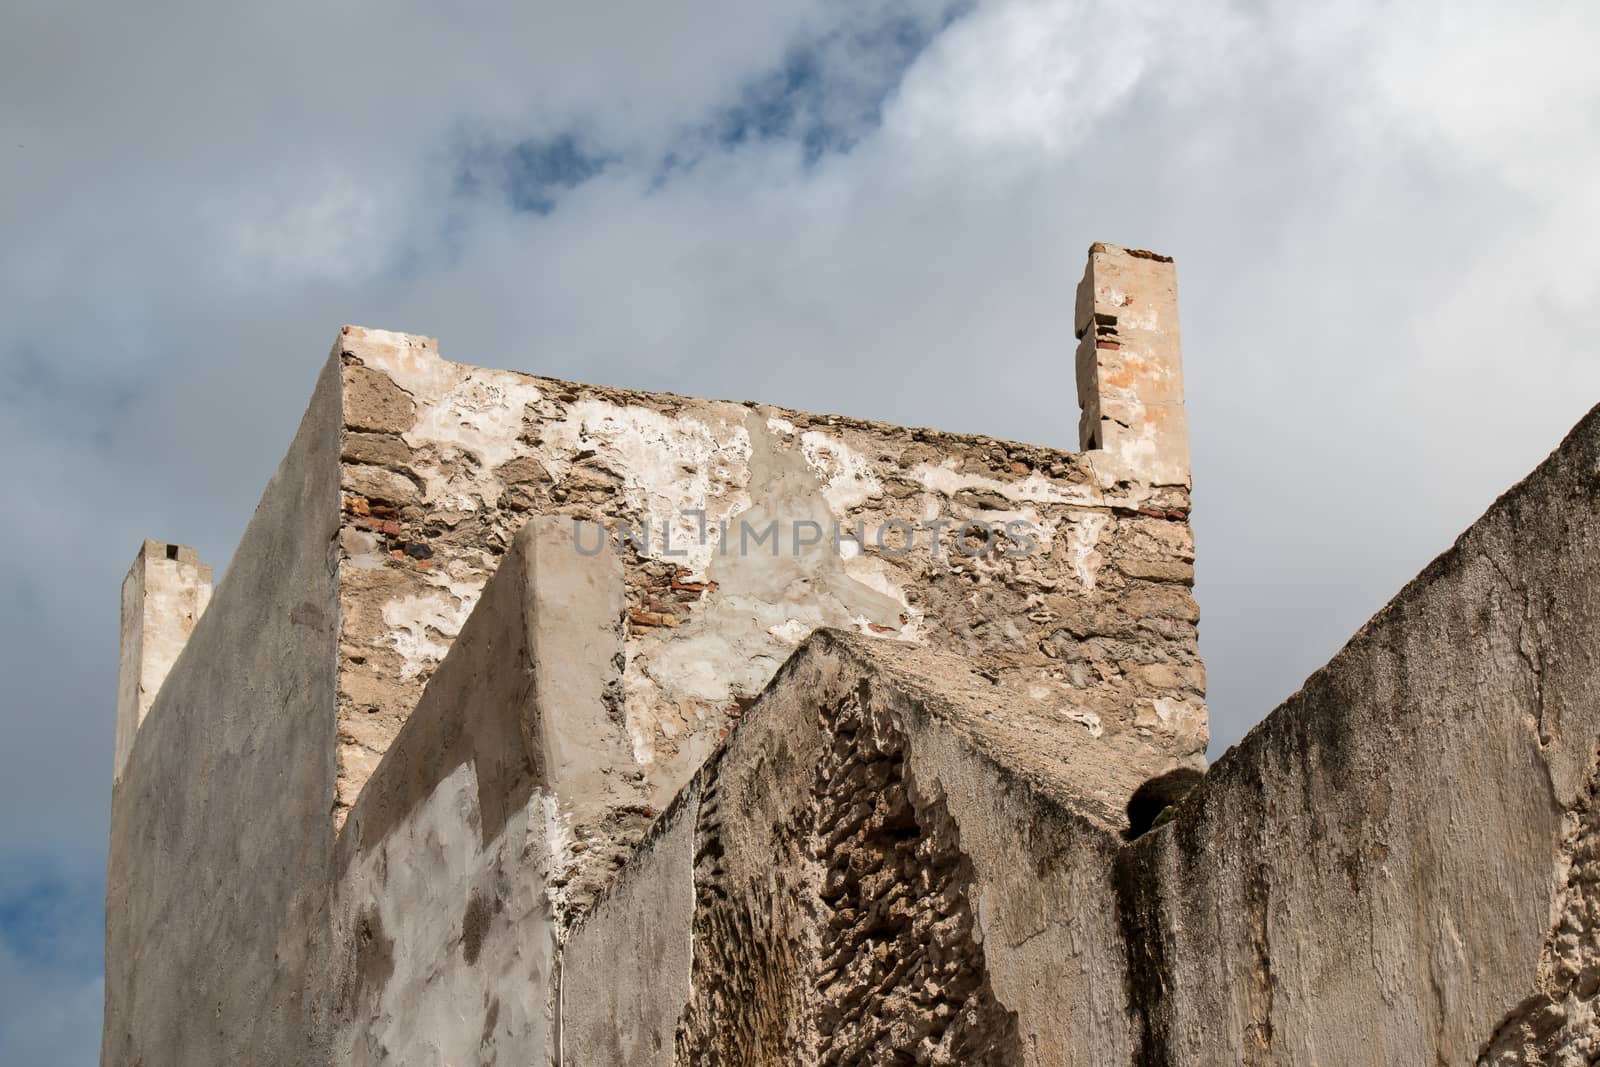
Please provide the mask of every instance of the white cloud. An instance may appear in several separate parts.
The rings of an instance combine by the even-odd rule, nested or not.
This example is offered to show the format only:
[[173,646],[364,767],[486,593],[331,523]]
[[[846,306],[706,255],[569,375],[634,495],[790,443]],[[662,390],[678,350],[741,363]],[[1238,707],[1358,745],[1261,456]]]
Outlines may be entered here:
[[1217,6],[1174,3],[1147,5],[1065,4],[1042,0],[1013,0],[984,5],[970,18],[951,30],[909,75],[888,131],[890,136],[941,147],[1047,156],[1074,149],[1140,86],[1164,81],[1179,58],[1191,63],[1215,60],[1237,29],[1238,18]]

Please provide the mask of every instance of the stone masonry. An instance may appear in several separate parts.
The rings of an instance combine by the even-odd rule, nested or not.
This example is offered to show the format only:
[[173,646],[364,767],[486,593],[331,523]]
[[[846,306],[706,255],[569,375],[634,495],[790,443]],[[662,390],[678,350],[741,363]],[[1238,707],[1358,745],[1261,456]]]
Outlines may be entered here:
[[[1110,452],[1077,453],[775,408],[606,389],[448,363],[432,340],[346,327],[335,350],[343,381],[339,773],[335,821],[341,822],[414,706],[518,529],[533,517],[558,516],[583,524],[572,533],[593,546],[604,531],[620,554],[623,610],[613,631],[594,638],[613,649],[604,689],[625,750],[607,829],[580,822],[573,833],[607,857],[629,851],[654,811],[666,806],[807,633],[827,625],[957,653],[1051,701],[1050,718],[1095,735],[1132,731],[1178,759],[1199,759],[1206,742],[1203,668],[1197,652],[1186,447],[1181,435],[1153,465]],[[1105,374],[1115,411],[1138,427],[1137,396],[1180,382],[1171,264],[1096,245],[1094,264],[1132,263],[1125,274],[1151,284],[1148,298],[1102,264],[1100,305],[1120,309],[1130,355]],[[991,545],[977,539],[970,521],[998,533]]]
[[447,362],[429,338],[344,327],[303,420],[208,608],[209,574],[183,547],[148,542],[124,587],[124,640],[108,901],[105,1064],[599,1065],[1592,1063],[1599,1061],[1595,782],[1600,774],[1600,414],[1595,414],[1145,834],[1133,839],[1123,807],[1141,785],[1175,768],[1203,769],[1206,734],[1174,266],[1164,255],[1095,244],[1072,311],[1082,450],[1074,452],[770,407],[601,388]]

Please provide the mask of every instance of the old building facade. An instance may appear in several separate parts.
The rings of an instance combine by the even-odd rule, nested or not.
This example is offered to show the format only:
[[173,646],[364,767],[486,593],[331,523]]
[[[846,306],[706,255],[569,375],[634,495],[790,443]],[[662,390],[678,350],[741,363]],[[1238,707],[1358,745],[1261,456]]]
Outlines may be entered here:
[[1073,306],[1080,452],[736,403],[601,388],[448,362],[429,338],[344,327],[297,433],[217,589],[190,549],[147,541],[126,581],[110,870],[104,1065],[266,1064],[553,1065],[1593,1063],[1600,1057],[1600,809],[1595,805],[1600,677],[1600,416],[1593,415],[1196,785],[1153,831],[1130,839],[1124,805],[1141,784],[1175,768],[1203,769],[1207,738],[1174,264],[1156,253],[1095,244]]

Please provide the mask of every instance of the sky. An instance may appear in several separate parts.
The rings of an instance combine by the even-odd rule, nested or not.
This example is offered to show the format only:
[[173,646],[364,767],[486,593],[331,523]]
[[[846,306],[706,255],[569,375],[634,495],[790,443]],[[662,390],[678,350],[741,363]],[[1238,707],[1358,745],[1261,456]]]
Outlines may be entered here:
[[83,1067],[98,1060],[103,889],[114,720],[119,584],[143,537],[193,544],[220,573],[293,431],[340,323],[437,335],[447,358],[598,383],[738,399],[1076,447],[1071,294],[1096,239],[1171,253],[1178,266],[1213,757],[1291,693],[1409,578],[1557,444],[1600,393],[1600,6],[1589,2],[1162,0],[805,0],[551,3],[285,2],[253,6],[12,0],[0,19],[0,438],[10,463],[0,661],[0,1064]]

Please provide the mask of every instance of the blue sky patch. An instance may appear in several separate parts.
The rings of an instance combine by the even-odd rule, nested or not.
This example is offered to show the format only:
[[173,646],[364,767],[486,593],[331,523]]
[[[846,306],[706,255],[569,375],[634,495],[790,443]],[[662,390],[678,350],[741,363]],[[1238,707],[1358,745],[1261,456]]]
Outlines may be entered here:
[[483,142],[461,151],[455,191],[465,198],[500,195],[513,210],[543,216],[556,210],[563,196],[621,162],[651,174],[654,189],[695,168],[707,156],[760,144],[793,144],[807,168],[828,156],[847,154],[881,125],[885,105],[917,59],[946,28],[975,8],[975,0],[954,0],[930,11],[907,1],[860,14],[790,48],[776,68],[744,83],[732,101],[685,127],[685,133],[657,157],[627,159],[622,151],[606,148],[580,129],[507,143]]
[[846,153],[881,125],[884,105],[915,61],[941,32],[975,7],[971,0],[960,0],[931,15],[912,12],[906,4],[873,14],[868,20],[840,25],[821,37],[792,48],[779,68],[747,85],[738,102],[711,121],[708,130],[711,140],[720,147],[735,148],[754,142],[785,140],[797,142],[808,165],[831,153]]
[[101,960],[103,884],[96,878],[71,876],[52,868],[58,865],[36,856],[7,856],[0,874],[0,945],[13,957],[53,971],[88,975],[100,973]]
[[561,196],[600,174],[613,159],[609,154],[594,149],[576,132],[566,132],[552,137],[527,139],[503,146],[486,145],[464,152],[457,180],[458,192],[470,196],[492,191],[501,194],[513,210],[546,216],[554,210]]

